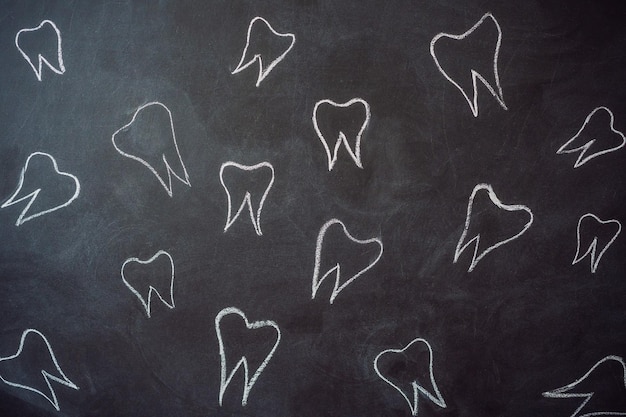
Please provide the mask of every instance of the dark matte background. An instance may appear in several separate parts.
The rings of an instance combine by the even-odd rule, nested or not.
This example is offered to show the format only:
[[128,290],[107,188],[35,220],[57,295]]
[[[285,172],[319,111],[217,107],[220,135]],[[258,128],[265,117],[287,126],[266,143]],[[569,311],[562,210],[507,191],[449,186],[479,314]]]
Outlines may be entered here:
[[[0,201],[4,201],[14,192],[21,169],[30,152],[45,151],[55,156],[61,169],[77,175],[83,188],[78,199],[68,207],[15,227],[22,204],[0,210],[0,357],[15,353],[23,329],[36,328],[47,336],[66,375],[80,387],[79,392],[54,383],[61,409],[59,413],[41,396],[0,383],[0,416],[410,416],[405,400],[374,373],[373,360],[383,349],[400,348],[418,336],[429,341],[434,351],[435,378],[448,407],[443,410],[421,397],[419,411],[421,416],[570,416],[583,400],[545,399],[540,393],[571,383],[607,354],[626,356],[626,242],[623,232],[605,254],[596,273],[591,275],[588,258],[571,266],[576,247],[576,222],[586,212],[624,221],[625,150],[605,155],[573,170],[576,155],[556,155],[556,150],[579,129],[585,117],[595,106],[606,105],[616,114],[615,128],[626,131],[626,15],[617,1],[314,1],[19,1],[0,2]],[[462,33],[490,10],[504,31],[498,69],[508,111],[504,111],[483,86],[479,86],[479,116],[475,119],[460,92],[439,73],[429,53],[429,42],[439,32]],[[250,320],[275,320],[284,339],[251,392],[247,407],[240,406],[242,376],[235,377],[220,408],[218,402],[220,365],[213,318],[228,305],[242,309]],[[111,134],[128,122],[138,106],[158,99],[172,110],[179,147],[190,177],[191,188],[175,180],[171,199],[144,166],[119,155],[111,144]],[[490,183],[504,203],[526,204],[536,217],[526,235],[486,256],[469,274],[470,249],[453,265],[452,258],[464,224],[468,198],[476,183]],[[320,226],[331,218],[341,219],[356,238],[380,236],[385,247],[381,261],[329,303],[330,280],[311,302],[315,243]],[[344,101],[360,96],[370,103],[373,117],[362,141],[363,171],[343,151],[332,173],[310,120],[315,102],[325,98]],[[229,160],[245,164],[271,161],[277,176],[262,213],[263,236],[258,237],[245,216],[224,233],[226,197],[218,178],[220,164]],[[120,266],[131,255],[146,259],[162,248],[172,253],[176,267],[175,310],[155,301],[151,319],[120,279]],[[255,16],[264,16],[278,31],[296,34],[296,46],[257,88],[257,65],[231,76],[240,59],[249,22]],[[61,30],[66,74],[57,75],[45,69],[40,83],[13,43],[18,29],[35,26],[43,19],[53,20]],[[619,368],[614,370],[604,401],[586,412],[626,407]]]

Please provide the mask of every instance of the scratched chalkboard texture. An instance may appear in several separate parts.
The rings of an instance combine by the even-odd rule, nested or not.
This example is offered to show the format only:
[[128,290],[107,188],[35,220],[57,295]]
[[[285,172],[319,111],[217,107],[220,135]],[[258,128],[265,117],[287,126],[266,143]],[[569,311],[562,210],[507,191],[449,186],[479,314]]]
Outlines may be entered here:
[[626,233],[623,229],[626,188],[626,15],[621,2],[605,0],[477,1],[473,0],[123,1],[0,1],[0,416],[137,416],[374,417],[386,416],[577,417],[626,414]]

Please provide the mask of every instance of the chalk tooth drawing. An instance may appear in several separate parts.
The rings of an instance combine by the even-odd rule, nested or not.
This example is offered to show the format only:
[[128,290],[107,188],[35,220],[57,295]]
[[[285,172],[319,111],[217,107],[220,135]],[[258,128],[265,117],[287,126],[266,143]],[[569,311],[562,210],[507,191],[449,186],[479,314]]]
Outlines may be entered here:
[[[248,211],[252,223],[257,235],[261,236],[262,232],[260,222],[261,214],[265,200],[274,182],[275,175],[273,166],[268,162],[263,162],[249,166],[229,161],[222,164],[220,170],[220,181],[227,195],[227,199],[228,207],[226,224],[224,230],[225,233],[237,219],[243,211],[245,207],[248,207]],[[253,199],[251,192],[247,190],[242,198],[233,198],[233,195],[226,184],[225,177],[228,177],[229,168],[237,169],[249,172],[253,175],[255,171],[258,172],[265,169],[269,170],[271,176],[268,184],[267,184],[255,210],[253,206],[257,203],[257,199]],[[235,214],[233,216],[233,200],[241,202]]]
[[[328,163],[328,170],[331,171],[336,163],[338,150],[343,143],[350,156],[359,168],[363,168],[361,157],[361,142],[362,136],[368,125],[371,117],[371,112],[369,104],[363,99],[359,98],[354,98],[344,103],[339,103],[326,99],[318,101],[314,107],[312,119],[313,125],[316,132],[326,151]],[[320,106],[328,105],[335,108],[339,111],[354,105],[362,105],[364,110],[363,119],[360,129],[355,138],[349,138],[354,140],[354,148],[352,148],[346,135],[343,131],[335,132],[331,133],[332,137],[326,137],[322,132],[318,123],[318,113]],[[332,143],[333,139],[335,141],[332,152],[328,141]]]
[[[118,129],[112,136],[112,142],[114,147],[121,155],[139,162],[145,166],[154,174],[171,198],[173,194],[172,183],[172,176],[191,188],[190,180],[179,150],[176,138],[172,114],[169,108],[162,103],[156,101],[147,103],[139,107],[134,113],[130,122]],[[165,152],[159,152],[154,155],[150,155],[151,163],[138,156],[134,155],[135,151],[132,143],[125,143],[121,136],[132,128],[134,124],[146,110],[153,110],[162,111],[160,117],[167,117],[170,128],[169,134],[165,132],[156,138],[150,137],[141,138],[147,141],[164,141],[160,143]],[[165,181],[164,176],[160,175],[156,168],[161,163],[165,164],[167,182]],[[175,161],[169,160],[166,156],[166,151]],[[126,151],[122,149],[127,147],[131,148]],[[178,165],[175,169],[171,164]]]
[[[589,255],[591,262],[591,272],[595,273],[601,258],[612,243],[614,242],[621,231],[621,223],[617,220],[613,219],[604,221],[593,214],[588,213],[580,217],[577,226],[577,248],[572,265],[576,264]],[[607,242],[601,244],[601,248],[598,253],[598,236],[591,230],[599,230],[606,231],[606,235],[612,236]],[[587,229],[586,233],[583,229]]]
[[[43,20],[37,27],[21,29],[17,33],[15,37],[15,44],[20,54],[24,57],[35,73],[38,80],[42,82],[42,68],[44,64],[56,74],[63,74],[66,70],[63,61],[62,44],[61,33],[54,22],[47,20]],[[20,39],[40,30],[44,36],[48,37],[52,40],[56,41],[56,47],[57,55],[55,59],[52,59],[53,63],[40,53],[37,53],[36,59],[31,59],[31,56],[20,46]]]
[[[295,43],[295,35],[291,33],[280,33],[274,30],[267,20],[258,16],[251,20],[248,28],[246,42],[241,58],[236,68],[232,72],[233,75],[242,71],[257,62],[259,67],[256,87],[259,87],[260,83],[264,80],[279,62],[282,61],[287,54],[293,47]],[[257,51],[254,47],[250,47],[252,39],[253,43],[256,37],[267,36],[267,28],[278,39],[283,38],[289,40],[289,46],[281,53],[276,57],[269,57],[261,51]],[[270,62],[266,67],[265,61]]]
[[[381,259],[383,252],[383,244],[381,238],[371,238],[362,240],[354,238],[348,231],[345,225],[339,219],[331,219],[323,225],[318,235],[316,246],[314,272],[312,282],[312,300],[316,297],[317,292],[322,283],[329,277],[334,275],[335,280],[333,290],[330,299],[330,304],[332,304],[340,292],[375,265]],[[321,269],[322,259],[325,253],[323,249],[324,239],[330,227],[341,227],[343,233],[350,241],[360,245],[376,245],[380,248],[375,259],[369,261],[367,265],[358,272],[342,282],[341,269],[341,265],[338,261],[331,269],[322,273]]]
[[[591,375],[600,365],[614,363],[621,365],[621,375],[617,380],[621,385],[620,389],[626,389],[626,364],[623,358],[615,355],[610,355],[605,357],[592,366],[584,375],[571,383],[559,388],[541,393],[546,398],[558,399],[581,398],[582,402],[570,417],[614,416],[626,416],[626,410],[600,410],[581,413],[595,394],[594,392],[577,392],[577,387]],[[586,388],[581,388],[586,391]]]
[[[72,203],[76,199],[80,193],[80,183],[77,177],[69,173],[60,171],[56,161],[52,155],[42,152],[34,152],[28,157],[24,166],[21,171],[16,191],[0,206],[0,208],[5,208],[23,201],[27,200],[28,202],[16,221],[16,226],[19,226],[30,220],[65,207]],[[36,164],[47,169],[50,165],[41,165],[49,161],[54,172],[37,172],[36,174],[43,175],[45,174],[47,178],[52,178],[56,179],[59,185],[64,181],[71,182],[74,189],[73,194],[65,202],[50,208],[30,213],[28,213],[42,191],[49,195],[59,191],[37,188],[33,190],[23,189],[25,180],[35,175],[35,174],[30,174],[34,168],[29,171],[29,167]]]
[[[477,82],[480,81],[494,97],[504,110],[508,110],[504,100],[498,72],[498,57],[500,49],[502,37],[502,32],[500,26],[494,16],[490,13],[485,13],[481,19],[468,30],[460,35],[456,35],[445,33],[438,33],[432,40],[430,44],[430,52],[438,69],[449,82],[450,82],[460,91],[467,102],[474,116],[477,117],[479,113],[478,100],[478,91]],[[487,79],[473,68],[474,62],[469,62],[473,89],[471,98],[470,93],[465,91],[458,82],[451,78],[448,74],[442,67],[435,51],[436,44],[440,39],[445,38],[461,41],[466,39],[471,42],[471,35],[479,27],[484,24],[493,24],[497,32],[497,39],[495,43],[495,48],[493,56],[493,74],[489,74],[494,78],[490,83]]]
[[[242,401],[241,402],[242,406],[246,406],[250,392],[261,374],[273,356],[278,346],[281,339],[281,333],[278,325],[273,321],[267,320],[250,322],[242,311],[234,307],[227,307],[220,311],[215,319],[215,327],[219,346],[220,362],[221,369],[220,378],[219,405],[222,405],[223,398],[224,394],[236,372],[242,367],[244,372],[244,381]],[[271,349],[254,373],[250,376],[248,360],[245,355],[241,357],[229,372],[228,369],[227,351],[222,337],[221,328],[221,321],[225,316],[234,314],[240,316],[243,320],[247,329],[251,330],[269,327],[276,330],[276,340]]]
[[[482,258],[495,249],[503,245],[516,239],[526,232],[533,222],[533,213],[527,206],[521,205],[510,205],[502,203],[496,195],[491,186],[491,185],[480,183],[475,186],[469,199],[464,229],[456,247],[453,264],[457,262],[462,252],[470,245],[474,244],[474,250],[468,272],[471,272]],[[494,244],[481,251],[480,245],[481,233],[478,233],[467,241],[468,230],[471,222],[474,199],[477,194],[487,192],[490,200],[498,208],[503,210],[502,215],[506,212],[510,212],[523,211],[528,213],[529,219],[522,229],[510,237]]]
[[[56,357],[48,340],[42,333],[34,329],[27,329],[22,334],[17,352],[9,356],[0,357],[0,370],[2,362],[17,361],[22,361],[28,364],[30,358],[20,358],[22,351],[27,340],[32,344],[37,337],[44,343],[51,361],[48,365],[50,368],[37,370],[34,374],[26,376],[27,381],[18,382],[9,380],[0,374],[0,380],[10,386],[23,389],[37,393],[47,399],[54,407],[57,411],[61,410],[54,390],[51,381],[61,384],[72,389],[79,390],[79,387],[70,380],[62,370],[57,361]],[[35,387],[41,383],[40,379],[42,375],[50,393],[45,393]]]
[[[573,167],[577,168],[594,158],[601,155],[616,151],[624,146],[626,142],[626,136],[620,131],[615,129],[614,124],[614,116],[610,109],[603,106],[595,108],[586,118],[583,124],[576,134],[564,144],[555,152],[558,154],[580,153]],[[600,117],[601,113],[606,113],[609,118],[608,129],[606,133],[601,136],[595,137],[586,131],[590,121],[595,118]],[[590,152],[590,149],[593,149],[596,151]],[[595,150],[598,147],[600,150]]]
[[[381,352],[377,355],[374,361],[374,368],[377,374],[380,378],[399,392],[406,401],[409,406],[413,416],[417,416],[418,412],[419,398],[420,394],[441,408],[446,408],[447,405],[435,381],[433,369],[433,352],[429,343],[425,339],[417,338],[401,349],[388,349]],[[410,381],[398,381],[401,382],[408,382],[406,387],[402,387],[397,383],[392,382],[379,368],[379,360],[385,356],[397,356],[399,360],[404,360],[411,352],[411,347],[425,345],[429,353],[429,362],[428,366],[430,379],[430,391],[422,386],[416,377]],[[406,389],[410,386],[410,390]]]
[[[151,305],[152,295],[155,294],[168,308],[172,309],[175,307],[174,298],[174,264],[172,256],[166,250],[159,250],[153,256],[146,260],[141,260],[135,257],[128,258],[123,264],[121,268],[121,276],[124,283],[130,290],[140,301],[144,308],[148,317],[151,318]],[[141,265],[147,265],[162,257],[167,258],[169,266],[169,271],[165,271],[165,275],[161,276],[153,277],[154,285],[150,284],[147,293],[147,298],[142,294],[141,289],[137,289],[139,284],[132,285],[129,281],[134,279],[128,277],[125,271],[128,265],[136,264]],[[163,294],[168,294],[167,299],[163,298]],[[167,289],[164,283],[170,286]]]

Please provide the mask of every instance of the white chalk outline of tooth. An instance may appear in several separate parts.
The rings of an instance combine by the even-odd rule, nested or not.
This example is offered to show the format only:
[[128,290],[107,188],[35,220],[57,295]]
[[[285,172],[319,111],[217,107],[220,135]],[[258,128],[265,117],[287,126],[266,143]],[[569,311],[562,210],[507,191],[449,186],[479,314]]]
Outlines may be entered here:
[[[175,307],[173,291],[174,283],[174,264],[172,256],[166,250],[160,250],[147,260],[143,261],[136,257],[132,257],[125,260],[121,268],[121,277],[124,283],[140,301],[146,311],[148,318],[151,318],[151,299],[153,291],[168,308],[172,309]],[[145,265],[151,263],[164,254],[169,260],[171,267],[170,290],[170,302],[167,302],[156,288],[150,285],[149,288],[147,300],[144,299],[140,292],[137,291],[126,279],[124,272],[126,265],[131,262],[139,263],[141,265]]]
[[[508,110],[504,100],[498,72],[498,57],[501,44],[502,34],[501,28],[494,16],[488,12],[483,15],[479,21],[468,30],[460,35],[456,35],[445,33],[439,33],[431,40],[430,47],[430,52],[438,69],[444,76],[448,80],[460,91],[469,105],[473,115],[477,117],[479,113],[478,102],[478,94],[477,79],[481,81],[497,101],[504,110]],[[473,89],[473,100],[471,100],[461,86],[450,77],[442,68],[435,54],[434,47],[436,42],[443,37],[450,38],[456,40],[461,40],[465,38],[475,31],[488,17],[494,22],[497,29],[498,37],[494,54],[494,75],[496,86],[498,91],[496,92],[489,82],[479,73],[473,69],[471,70]]]
[[[242,365],[244,369],[244,380],[243,394],[241,404],[245,406],[251,390],[262,372],[273,356],[278,346],[281,339],[281,334],[280,329],[274,321],[269,320],[257,321],[250,323],[244,313],[239,309],[235,307],[226,307],[219,312],[215,319],[215,326],[219,346],[220,362],[220,382],[219,403],[222,407],[223,396],[227,388],[235,374]],[[250,379],[247,359],[245,355],[241,357],[232,370],[228,375],[226,370],[227,366],[226,359],[226,355],[221,334],[220,325],[221,318],[229,314],[238,314],[244,321],[247,329],[258,329],[264,327],[271,327],[275,329],[277,333],[277,338],[271,350],[257,369]]]
[[[162,103],[157,101],[153,101],[142,105],[135,111],[130,122],[126,124],[114,132],[111,139],[114,147],[121,155],[139,162],[148,168],[157,178],[160,183],[165,189],[170,198],[173,196],[172,180],[172,175],[184,184],[191,187],[188,174],[177,144],[173,121],[172,113],[168,107]],[[166,156],[162,154],[162,160],[166,167],[168,178],[168,186],[165,182],[153,167],[144,160],[131,154],[125,153],[119,148],[115,142],[115,138],[118,133],[130,127],[134,122],[138,114],[144,109],[154,105],[162,106],[168,113],[172,137],[175,149],[184,173],[185,179],[181,178],[170,166]]]
[[[611,110],[604,106],[599,106],[594,109],[585,119],[583,124],[576,134],[556,151],[557,154],[562,154],[580,152],[580,153],[573,167],[577,168],[592,159],[598,156],[615,151],[625,146],[626,142],[626,136],[621,131],[614,129],[614,116]],[[610,130],[622,137],[622,143],[618,146],[600,151],[592,154],[586,157],[584,157],[589,148],[596,142],[595,138],[576,148],[570,149],[566,149],[570,143],[574,142],[585,128],[595,113],[601,110],[605,110],[609,114],[610,120]]]
[[[418,392],[420,392],[439,407],[443,408],[447,408],[447,404],[441,394],[435,381],[433,369],[433,352],[429,342],[422,338],[416,338],[403,348],[401,349],[388,349],[381,352],[374,358],[374,368],[379,377],[398,391],[404,397],[410,408],[413,416],[418,416]],[[418,384],[415,380],[411,382],[413,389],[413,401],[412,403],[402,389],[397,386],[388,379],[382,375],[378,368],[378,360],[384,355],[388,353],[403,353],[416,342],[422,342],[427,346],[429,353],[429,370],[431,383],[435,392],[434,396],[424,388]]]
[[[256,87],[259,87],[260,84],[277,64],[284,59],[288,52],[292,49],[295,44],[295,35],[291,33],[280,33],[274,30],[267,20],[262,17],[258,16],[252,19],[248,27],[246,42],[240,61],[235,69],[230,73],[234,75],[244,70],[258,60],[259,66],[258,76],[257,78]],[[276,35],[280,37],[289,37],[292,39],[291,44],[287,50],[274,60],[270,64],[264,71],[263,67],[263,61],[262,54],[255,54],[251,60],[244,64],[244,60],[246,56],[250,41],[250,36],[253,25],[258,20],[263,21],[268,28]]]
[[[475,243],[472,261],[467,272],[471,272],[480,260],[486,255],[493,250],[520,237],[532,225],[534,218],[532,211],[527,206],[518,204],[514,205],[509,205],[502,203],[493,190],[490,184],[480,183],[474,187],[469,199],[464,229],[456,247],[453,264],[457,262],[462,252],[471,244]],[[470,223],[473,202],[477,192],[482,189],[487,190],[490,200],[499,208],[509,211],[518,211],[523,210],[531,216],[529,220],[520,232],[511,237],[497,243],[489,247],[477,256],[480,243],[480,233],[479,233],[462,246],[462,243],[466,237]]]
[[[22,211],[14,225],[19,226],[30,220],[65,207],[72,203],[77,198],[80,193],[80,183],[77,177],[69,173],[60,171],[56,161],[50,154],[38,151],[29,155],[24,166],[21,171],[17,189],[0,207],[1,208],[5,208],[14,204],[20,203],[22,201],[30,198],[30,200]],[[19,194],[23,186],[26,171],[33,156],[44,156],[49,158],[52,162],[55,172],[60,175],[72,178],[76,184],[76,189],[73,195],[67,202],[49,209],[36,213],[26,217],[25,216],[29,209],[36,199],[42,189],[40,188],[16,200],[13,199]]]
[[[333,218],[323,225],[318,235],[316,246],[314,272],[312,282],[312,295],[311,299],[315,298],[319,288],[328,276],[335,272],[335,281],[333,291],[330,297],[330,304],[333,304],[334,300],[343,289],[355,280],[374,266],[380,259],[383,253],[383,244],[381,238],[373,238],[362,240],[354,238],[348,231],[344,223],[337,219]],[[375,260],[359,272],[348,279],[341,285],[339,285],[341,268],[339,263],[329,270],[320,278],[319,277],[321,264],[322,246],[325,235],[329,227],[335,224],[339,224],[342,228],[345,236],[353,242],[366,245],[372,243],[377,243],[380,249],[379,253]]]
[[[63,74],[66,70],[64,66],[62,55],[62,47],[61,34],[55,23],[49,20],[43,20],[36,28],[25,28],[18,31],[15,38],[15,44],[20,53],[27,61],[35,73],[38,81],[42,82],[42,63],[45,63],[51,70],[57,74]],[[59,69],[57,69],[44,57],[40,54],[38,54],[38,67],[35,66],[28,55],[23,51],[19,45],[19,38],[22,33],[35,31],[40,29],[46,23],[51,25],[57,36],[57,54]]]
[[615,355],[609,355],[600,360],[587,371],[583,376],[571,383],[562,387],[549,391],[543,392],[542,395],[547,398],[585,398],[581,405],[576,409],[570,417],[582,417],[605,416],[625,416],[626,412],[596,412],[586,413],[579,416],[578,414],[592,398],[595,392],[583,393],[565,393],[574,388],[588,377],[598,366],[607,361],[612,360],[619,362],[623,369],[623,380],[625,390],[626,388],[626,364],[623,358]]
[[18,357],[22,352],[26,337],[28,334],[33,333],[39,335],[46,345],[50,356],[57,370],[63,379],[61,379],[53,375],[42,369],[41,372],[48,387],[51,395],[50,397],[44,393],[32,387],[25,385],[8,381],[0,375],[0,380],[10,386],[25,389],[36,393],[47,399],[54,407],[58,412],[60,409],[56,395],[56,394],[50,382],[52,380],[75,390],[79,390],[79,387],[72,382],[65,374],[60,367],[57,361],[56,357],[48,340],[42,333],[35,329],[26,329],[22,334],[17,352],[13,355],[5,357],[0,357],[0,362],[14,359]]
[[[265,161],[251,166],[241,164],[231,161],[227,161],[220,166],[220,181],[227,195],[228,204],[227,221],[223,231],[226,232],[239,216],[247,203],[251,220],[254,228],[257,235],[261,236],[262,234],[260,223],[261,212],[266,198],[274,182],[275,176],[274,168],[271,163]],[[259,203],[259,206],[256,213],[256,220],[253,211],[251,197],[249,190],[246,192],[239,208],[234,216],[232,216],[232,198],[230,193],[223,180],[223,173],[225,168],[231,166],[246,171],[252,171],[264,167],[269,167],[272,174],[271,179]]]
[[[612,243],[616,240],[622,229],[621,223],[617,219],[612,219],[604,221],[591,213],[587,213],[580,217],[577,226],[577,249],[572,265],[573,265],[579,262],[589,254],[591,258],[591,272],[595,273],[601,258]],[[580,256],[580,246],[581,242],[580,235],[580,228],[582,221],[585,217],[593,217],[598,223],[603,224],[615,223],[618,225],[618,229],[613,238],[603,247],[596,259],[597,240],[597,236],[595,236],[585,252]]]
[[[363,168],[360,151],[361,138],[369,123],[371,116],[370,106],[363,98],[354,98],[344,103],[338,103],[328,99],[321,100],[316,103],[313,112],[312,121],[316,132],[325,149],[327,156],[329,166],[328,170],[331,171],[336,163],[338,150],[342,142],[350,156],[359,168]],[[317,115],[318,107],[322,104],[329,104],[334,107],[339,108],[346,108],[355,103],[360,103],[364,106],[366,115],[365,119],[356,137],[355,151],[353,152],[344,133],[340,131],[334,147],[334,150],[331,156],[331,151],[325,138],[318,126],[317,119]]]

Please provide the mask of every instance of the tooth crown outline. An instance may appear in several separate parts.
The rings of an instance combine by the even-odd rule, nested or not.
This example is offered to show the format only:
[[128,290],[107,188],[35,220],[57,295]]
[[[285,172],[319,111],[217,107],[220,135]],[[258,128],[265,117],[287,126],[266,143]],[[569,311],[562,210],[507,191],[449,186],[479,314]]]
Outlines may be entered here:
[[[418,411],[419,395],[420,393],[441,408],[447,408],[447,404],[441,394],[435,381],[433,369],[433,352],[429,342],[421,338],[416,338],[408,344],[403,349],[388,349],[381,352],[374,358],[374,367],[375,371],[380,378],[399,392],[406,401],[410,408],[413,416],[418,416]],[[415,380],[411,383],[413,390],[413,401],[410,400],[408,395],[399,387],[383,375],[378,368],[378,362],[381,357],[387,354],[392,353],[402,354],[416,343],[421,343],[425,344],[429,352],[429,365],[430,381],[434,391],[434,395],[418,384]]]
[[[363,98],[354,98],[344,103],[338,103],[328,99],[321,100],[316,103],[313,112],[312,121],[317,135],[323,145],[327,155],[328,163],[328,170],[331,171],[336,163],[338,150],[342,143],[343,143],[350,156],[359,168],[363,168],[360,149],[361,141],[362,136],[368,125],[371,117],[371,112],[369,104]],[[317,120],[317,114],[319,106],[323,104],[328,104],[334,107],[341,108],[346,108],[356,103],[363,104],[365,111],[365,119],[355,139],[355,147],[354,152],[351,148],[344,133],[340,131],[332,152],[326,139],[319,128]]]
[[[77,177],[71,174],[59,170],[56,160],[50,154],[42,152],[34,152],[28,157],[24,166],[21,171],[16,191],[0,206],[0,208],[5,208],[25,200],[29,199],[27,204],[19,216],[15,224],[17,227],[28,221],[48,213],[52,212],[69,205],[77,198],[80,193],[80,183]],[[16,198],[22,189],[26,173],[30,162],[33,157],[47,157],[52,163],[55,173],[62,176],[71,178],[75,184],[75,191],[68,201],[55,207],[26,216],[30,208],[37,198],[42,189],[40,188],[22,197]]]
[[[258,75],[256,83],[256,87],[259,87],[260,83],[266,78],[273,69],[287,54],[293,47],[295,43],[295,35],[291,33],[280,33],[274,30],[267,20],[259,16],[252,19],[248,27],[246,42],[240,61],[235,69],[231,74],[236,74],[246,69],[257,61],[259,66]],[[262,21],[273,34],[279,37],[287,37],[291,38],[291,43],[287,50],[276,58],[265,68],[263,64],[263,56],[260,54],[255,54],[252,59],[245,63],[243,62],[246,58],[250,41],[251,32],[253,27],[258,21]]]
[[[503,98],[503,94],[499,79],[498,68],[498,57],[501,44],[502,34],[500,26],[494,16],[490,13],[485,13],[477,23],[476,23],[468,30],[460,35],[456,35],[445,33],[438,33],[432,40],[430,44],[430,53],[438,69],[446,79],[450,82],[460,91],[467,102],[474,116],[477,117],[479,113],[477,80],[479,80],[490,92],[504,110],[508,110]],[[494,53],[494,61],[493,66],[495,83],[496,85],[495,89],[482,75],[473,69],[471,71],[473,90],[473,96],[471,99],[461,86],[449,76],[441,66],[435,54],[435,44],[440,38],[444,37],[456,40],[460,40],[464,39],[476,30],[480,26],[484,23],[486,19],[490,19],[494,24],[497,30],[498,36],[496,46]]]
[[[223,398],[224,394],[232,379],[241,366],[244,370],[244,384],[241,405],[245,406],[252,388],[274,354],[281,340],[281,334],[280,329],[274,321],[269,320],[249,322],[246,316],[242,311],[235,307],[227,307],[220,311],[215,319],[215,328],[218,341],[220,358],[220,382],[219,403],[222,407]],[[240,316],[244,321],[247,329],[257,329],[265,327],[271,327],[275,329],[277,334],[276,341],[268,354],[251,377],[249,375],[249,368],[247,359],[244,355],[239,359],[231,371],[227,373],[227,359],[220,328],[220,323],[223,317],[230,314],[235,314]]]
[[614,361],[620,364],[622,368],[622,383],[625,390],[626,388],[626,363],[622,357],[614,355],[610,355],[605,357],[592,366],[584,375],[568,385],[549,391],[543,392],[542,395],[547,398],[559,399],[568,398],[580,398],[584,399],[577,409],[572,413],[570,417],[614,416],[626,416],[626,410],[621,412],[615,411],[605,411],[591,412],[583,414],[579,414],[580,412],[592,398],[595,392],[579,393],[570,391],[577,387],[577,385],[585,380],[597,367],[606,362],[610,361]]
[[[519,237],[526,232],[533,222],[534,217],[532,212],[527,206],[521,205],[508,205],[501,202],[498,198],[490,185],[482,183],[475,186],[469,199],[465,223],[463,232],[459,240],[455,251],[453,263],[457,262],[462,252],[473,243],[475,245],[471,263],[468,269],[468,273],[472,271],[480,260],[490,252],[495,249]],[[480,232],[466,243],[463,244],[467,236],[472,212],[473,203],[476,193],[482,190],[486,190],[491,201],[497,207],[506,211],[526,211],[529,215],[529,220],[522,229],[522,230],[513,236],[499,242],[489,247],[479,254],[480,238]]]
[[[154,292],[158,297],[168,308],[173,309],[175,306],[173,293],[174,279],[174,264],[172,256],[166,250],[160,250],[147,260],[143,261],[136,257],[132,257],[125,260],[121,268],[121,277],[124,283],[130,290],[140,301],[145,310],[149,319],[151,316],[151,297]],[[150,284],[147,299],[144,299],[141,293],[130,284],[127,280],[124,271],[126,266],[130,263],[137,263],[141,265],[150,264],[162,255],[168,258],[171,269],[171,273],[169,293],[169,302],[165,300],[158,290]]]
[[[43,20],[36,28],[25,28],[17,32],[15,39],[15,44],[20,53],[26,60],[34,71],[38,81],[42,82],[42,66],[44,64],[57,74],[62,74],[66,71],[64,66],[62,54],[62,47],[61,34],[55,23],[49,20]],[[19,44],[19,39],[21,34],[24,33],[36,31],[40,29],[46,24],[50,25],[56,33],[57,43],[57,55],[58,69],[53,66],[47,59],[40,54],[37,57],[38,62],[36,67],[30,58],[22,49]]]
[[[160,102],[154,101],[145,104],[139,107],[133,114],[131,121],[113,133],[111,140],[117,152],[126,157],[137,161],[145,166],[155,175],[159,182],[165,189],[169,197],[173,197],[172,180],[172,175],[184,184],[191,187],[188,174],[183,161],[177,144],[173,121],[172,113],[167,106]],[[117,134],[129,128],[134,122],[141,111],[150,106],[159,106],[166,110],[168,115],[172,138],[177,156],[183,170],[184,178],[178,175],[171,167],[164,154],[162,160],[166,167],[168,177],[166,183],[153,166],[141,158],[122,151],[116,142],[116,138]]]
[[[556,152],[558,154],[562,154],[580,152],[579,156],[574,164],[574,168],[578,168],[595,157],[615,151],[625,146],[626,142],[626,136],[614,127],[614,116],[612,112],[608,107],[600,106],[594,109],[585,119],[583,124],[575,135],[559,148]],[[605,111],[609,116],[610,120],[609,127],[612,132],[618,135],[622,138],[622,142],[617,146],[593,153],[587,156],[586,155],[588,151],[596,141],[596,139],[591,140],[582,145],[575,148],[569,149],[568,148],[580,135],[585,129],[589,122],[598,111]]]
[[[263,162],[249,166],[230,161],[227,161],[221,165],[219,176],[220,176],[220,181],[227,195],[228,210],[227,213],[227,221],[223,231],[226,232],[239,216],[247,204],[251,221],[257,235],[261,237],[262,233],[260,222],[261,214],[265,200],[274,182],[275,176],[273,165],[268,162]],[[252,171],[263,168],[269,168],[272,174],[270,181],[263,194],[255,215],[253,210],[250,191],[246,191],[244,198],[235,214],[232,214],[232,197],[227,187],[224,182],[223,175],[226,167],[234,167],[246,171]]]
[[10,386],[23,389],[34,392],[42,396],[52,404],[57,411],[60,411],[60,407],[54,390],[50,382],[51,381],[59,383],[75,390],[79,390],[79,387],[69,380],[60,367],[55,356],[51,346],[47,339],[42,333],[35,329],[27,329],[22,334],[17,352],[15,354],[5,357],[0,357],[0,362],[14,359],[19,357],[22,352],[25,342],[27,336],[31,334],[36,335],[42,339],[48,349],[48,353],[53,363],[61,378],[55,376],[42,369],[41,373],[50,391],[50,396],[32,387],[6,380],[1,374],[0,376],[0,380]]
[[[612,219],[604,221],[593,214],[587,213],[580,218],[577,225],[577,246],[576,253],[572,262],[573,265],[579,262],[589,254],[591,261],[591,272],[595,273],[599,264],[600,260],[609,247],[617,238],[621,231],[621,224],[618,220]],[[597,236],[595,236],[585,252],[581,254],[581,243],[580,230],[582,222],[587,218],[591,218],[600,224],[604,225],[607,224],[616,224],[618,228],[613,237],[609,240],[601,251],[597,255],[597,245],[598,243]]]
[[[342,290],[363,274],[374,266],[380,259],[383,253],[383,246],[381,238],[373,238],[362,240],[354,238],[348,231],[343,222],[337,219],[331,219],[322,226],[318,235],[316,246],[314,272],[312,282],[312,295],[311,299],[315,298],[318,290],[322,283],[335,272],[335,279],[333,291],[330,297],[330,304],[333,304],[334,300]],[[378,244],[380,250],[375,260],[371,262],[367,266],[340,285],[341,269],[339,263],[319,277],[320,273],[323,242],[327,230],[332,226],[337,224],[341,226],[344,234],[348,239],[355,243],[366,245],[372,243]]]

